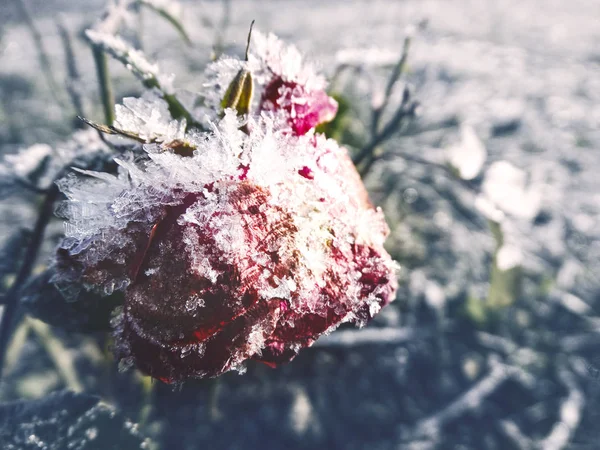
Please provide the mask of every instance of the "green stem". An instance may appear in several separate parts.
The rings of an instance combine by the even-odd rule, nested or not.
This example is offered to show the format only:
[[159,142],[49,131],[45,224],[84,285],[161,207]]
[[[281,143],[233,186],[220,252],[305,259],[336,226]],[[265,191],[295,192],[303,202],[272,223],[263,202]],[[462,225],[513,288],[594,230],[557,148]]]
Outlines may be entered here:
[[93,44],[92,48],[100,90],[100,94],[103,106],[106,125],[112,125],[115,119],[114,110],[114,100],[108,67],[108,61],[105,53],[101,47]]

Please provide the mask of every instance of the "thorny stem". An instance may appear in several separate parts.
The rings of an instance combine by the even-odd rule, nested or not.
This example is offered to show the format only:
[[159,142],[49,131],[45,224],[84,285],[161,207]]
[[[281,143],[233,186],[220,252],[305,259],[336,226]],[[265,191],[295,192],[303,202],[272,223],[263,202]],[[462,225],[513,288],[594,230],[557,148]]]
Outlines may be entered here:
[[60,192],[57,186],[54,183],[46,195],[41,206],[35,226],[21,266],[15,280],[11,286],[5,297],[5,304],[4,309],[0,323],[0,377],[1,379],[8,344],[11,335],[14,319],[18,311],[20,291],[29,277],[32,271],[45,235],[45,230],[53,214],[54,204],[58,197]]
[[35,23],[28,7],[24,0],[12,0],[29,30],[34,42],[38,55],[38,59],[52,95],[62,108],[64,106],[63,101],[58,94],[60,91],[54,76],[50,60],[43,44],[42,36]]

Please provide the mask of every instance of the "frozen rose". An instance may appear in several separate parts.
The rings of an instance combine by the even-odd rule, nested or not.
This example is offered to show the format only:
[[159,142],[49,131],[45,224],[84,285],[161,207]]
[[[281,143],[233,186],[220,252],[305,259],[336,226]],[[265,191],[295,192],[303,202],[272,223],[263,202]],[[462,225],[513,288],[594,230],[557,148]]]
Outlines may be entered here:
[[[68,199],[60,211],[67,220],[66,237],[56,256],[54,282],[67,294],[81,286],[106,296],[121,290],[125,301],[115,323],[116,355],[144,372],[169,384],[191,378],[215,377],[231,369],[242,370],[247,360],[257,360],[272,366],[292,360],[301,350],[345,322],[363,325],[394,298],[397,287],[396,266],[382,245],[389,231],[380,209],[374,208],[346,150],[333,141],[311,131],[315,126],[334,117],[338,105],[325,93],[323,79],[302,64],[296,49],[285,46],[273,36],[259,36],[245,68],[233,65],[240,80],[252,71],[261,89],[257,111],[250,107],[250,84],[239,81],[242,91],[230,88],[216,108],[207,133],[187,132],[182,124],[169,118],[164,101],[151,94],[117,109],[117,124],[128,135],[153,135],[153,144],[145,144],[143,157],[126,154],[116,161],[120,168],[117,176],[82,170],[84,177],[72,175],[58,184]],[[174,143],[185,143],[186,153],[177,151]]]

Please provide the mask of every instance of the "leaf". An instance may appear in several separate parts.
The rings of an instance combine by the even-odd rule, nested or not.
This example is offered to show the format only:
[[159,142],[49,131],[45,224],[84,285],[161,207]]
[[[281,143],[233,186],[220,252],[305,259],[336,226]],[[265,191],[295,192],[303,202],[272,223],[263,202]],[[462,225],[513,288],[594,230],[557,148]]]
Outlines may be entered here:
[[0,404],[0,448],[25,450],[32,449],[60,450],[127,449],[141,448],[144,441],[137,430],[137,426],[121,416],[112,407],[100,403],[100,398],[93,396],[63,391],[53,393],[42,399],[30,401],[19,401]]
[[86,32],[86,37],[94,47],[99,48],[110,55],[121,63],[142,82],[145,87],[149,89],[158,89],[169,106],[169,110],[174,119],[180,119],[185,118],[189,126],[199,127],[192,117],[190,113],[176,96],[172,84],[172,78],[161,73],[157,64],[151,63],[146,57],[143,52],[134,48],[119,36],[88,29]]
[[104,125],[96,123],[90,120],[80,116],[77,117],[86,124],[99,131],[105,134],[114,135],[120,135],[137,141],[142,143],[146,143],[146,140],[141,138],[140,136],[134,133],[119,129],[111,125]]
[[[155,139],[143,139],[140,135],[133,132],[121,129],[111,125],[109,126],[96,123],[88,119],[82,117],[78,117],[82,122],[103,133],[111,135],[119,135],[136,141],[142,143],[157,143],[161,141]],[[179,140],[175,140],[163,143],[163,147],[173,150],[173,152],[182,156],[191,157],[196,148],[189,143]],[[82,173],[86,173],[89,171],[78,171]]]
[[138,0],[138,3],[147,7],[157,13],[173,25],[187,45],[192,46],[192,41],[182,25],[180,15],[178,12],[180,6],[179,2],[172,1],[142,0]]
[[113,311],[116,307],[122,304],[122,294],[118,293],[105,297],[95,293],[89,292],[82,288],[74,292],[70,292],[68,300],[50,280],[54,274],[52,269],[49,269],[32,280],[24,289],[21,301],[29,314],[45,323],[71,331],[89,332],[110,330],[110,322]]

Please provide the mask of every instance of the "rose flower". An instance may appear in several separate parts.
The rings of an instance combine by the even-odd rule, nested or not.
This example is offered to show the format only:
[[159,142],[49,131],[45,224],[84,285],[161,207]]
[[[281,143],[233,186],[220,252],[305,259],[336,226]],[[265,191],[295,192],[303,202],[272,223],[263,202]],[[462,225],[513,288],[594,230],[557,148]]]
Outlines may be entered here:
[[[273,366],[293,359],[299,351],[346,321],[363,325],[395,297],[396,285],[395,264],[382,246],[388,231],[382,212],[373,207],[346,150],[311,130],[327,117],[334,105],[323,91],[308,89],[300,77],[283,76],[272,63],[267,78],[256,69],[260,95],[261,113],[240,119],[234,109],[225,109],[222,119],[211,121],[212,130],[204,133],[186,133],[176,126],[170,126],[193,152],[190,157],[176,154],[167,136],[144,146],[146,158],[125,157],[117,161],[121,169],[117,176],[84,171],[85,178],[73,175],[59,183],[68,200],[61,210],[67,221],[67,236],[57,252],[54,281],[66,292],[74,285],[106,295],[122,290],[125,301],[115,323],[116,355],[144,372],[169,384],[191,378],[215,377],[231,369],[242,369],[246,360],[257,360]],[[118,110],[117,124],[126,129],[129,117],[150,117],[157,118],[167,109],[162,100],[148,96]],[[303,109],[289,103],[291,92],[311,92]],[[269,58],[250,57],[250,65]]]

